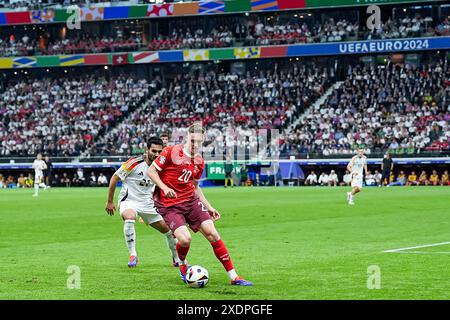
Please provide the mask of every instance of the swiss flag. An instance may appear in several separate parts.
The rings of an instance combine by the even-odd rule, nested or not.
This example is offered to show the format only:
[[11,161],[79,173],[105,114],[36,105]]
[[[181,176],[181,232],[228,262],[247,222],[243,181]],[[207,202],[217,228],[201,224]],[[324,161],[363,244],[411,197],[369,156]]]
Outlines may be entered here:
[[121,54],[113,55],[112,59],[112,63],[113,65],[117,65],[128,64],[129,63],[128,59],[128,55],[126,52],[125,54]]

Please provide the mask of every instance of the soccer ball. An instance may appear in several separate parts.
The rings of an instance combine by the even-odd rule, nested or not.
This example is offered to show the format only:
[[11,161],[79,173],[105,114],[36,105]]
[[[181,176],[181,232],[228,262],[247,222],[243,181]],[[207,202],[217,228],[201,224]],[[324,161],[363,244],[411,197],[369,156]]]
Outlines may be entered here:
[[205,287],[209,280],[208,270],[203,267],[196,265],[193,266],[189,267],[186,272],[186,282],[190,287],[197,288],[201,288]]

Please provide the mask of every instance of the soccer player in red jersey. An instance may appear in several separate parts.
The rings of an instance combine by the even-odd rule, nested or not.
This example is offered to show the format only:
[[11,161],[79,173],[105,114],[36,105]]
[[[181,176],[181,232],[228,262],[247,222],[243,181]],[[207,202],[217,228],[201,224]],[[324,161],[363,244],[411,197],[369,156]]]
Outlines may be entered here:
[[220,219],[220,213],[208,202],[199,186],[199,182],[204,169],[204,160],[200,154],[204,138],[205,129],[200,125],[195,124],[189,127],[185,143],[177,145],[166,147],[159,156],[152,164],[147,171],[148,175],[158,188],[154,193],[155,205],[178,241],[176,248],[180,262],[180,272],[184,282],[187,269],[186,257],[190,247],[191,235],[185,224],[187,223],[193,232],[200,231],[211,244],[215,255],[223,265],[231,280],[231,285],[252,286],[253,284],[239,276],[236,272],[226,247],[215,227],[214,221]]

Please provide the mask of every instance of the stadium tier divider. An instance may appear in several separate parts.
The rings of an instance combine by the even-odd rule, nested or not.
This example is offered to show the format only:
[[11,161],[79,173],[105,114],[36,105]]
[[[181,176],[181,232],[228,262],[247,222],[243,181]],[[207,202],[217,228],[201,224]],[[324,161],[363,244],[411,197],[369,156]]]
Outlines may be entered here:
[[398,52],[410,52],[444,50],[450,49],[450,36],[441,36],[439,37],[430,37],[399,39],[354,41],[312,44],[300,44],[265,46],[239,47],[208,49],[197,49],[129,52],[86,54],[78,54],[43,56],[4,57],[0,59],[0,69],[66,67],[83,66],[106,65],[116,66],[132,64],[187,62],[193,62],[223,60],[239,60],[269,58],[281,58],[336,55],[367,54]]

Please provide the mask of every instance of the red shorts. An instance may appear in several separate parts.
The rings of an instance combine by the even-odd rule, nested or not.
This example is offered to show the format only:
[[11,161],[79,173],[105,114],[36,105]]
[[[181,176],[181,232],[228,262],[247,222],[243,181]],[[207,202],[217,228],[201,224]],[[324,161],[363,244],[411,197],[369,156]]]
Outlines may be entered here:
[[193,232],[198,232],[200,227],[201,223],[207,220],[211,220],[211,217],[206,208],[204,204],[197,198],[194,198],[185,202],[174,205],[169,207],[157,206],[158,212],[163,218],[173,233],[177,228],[179,228],[187,223]]

